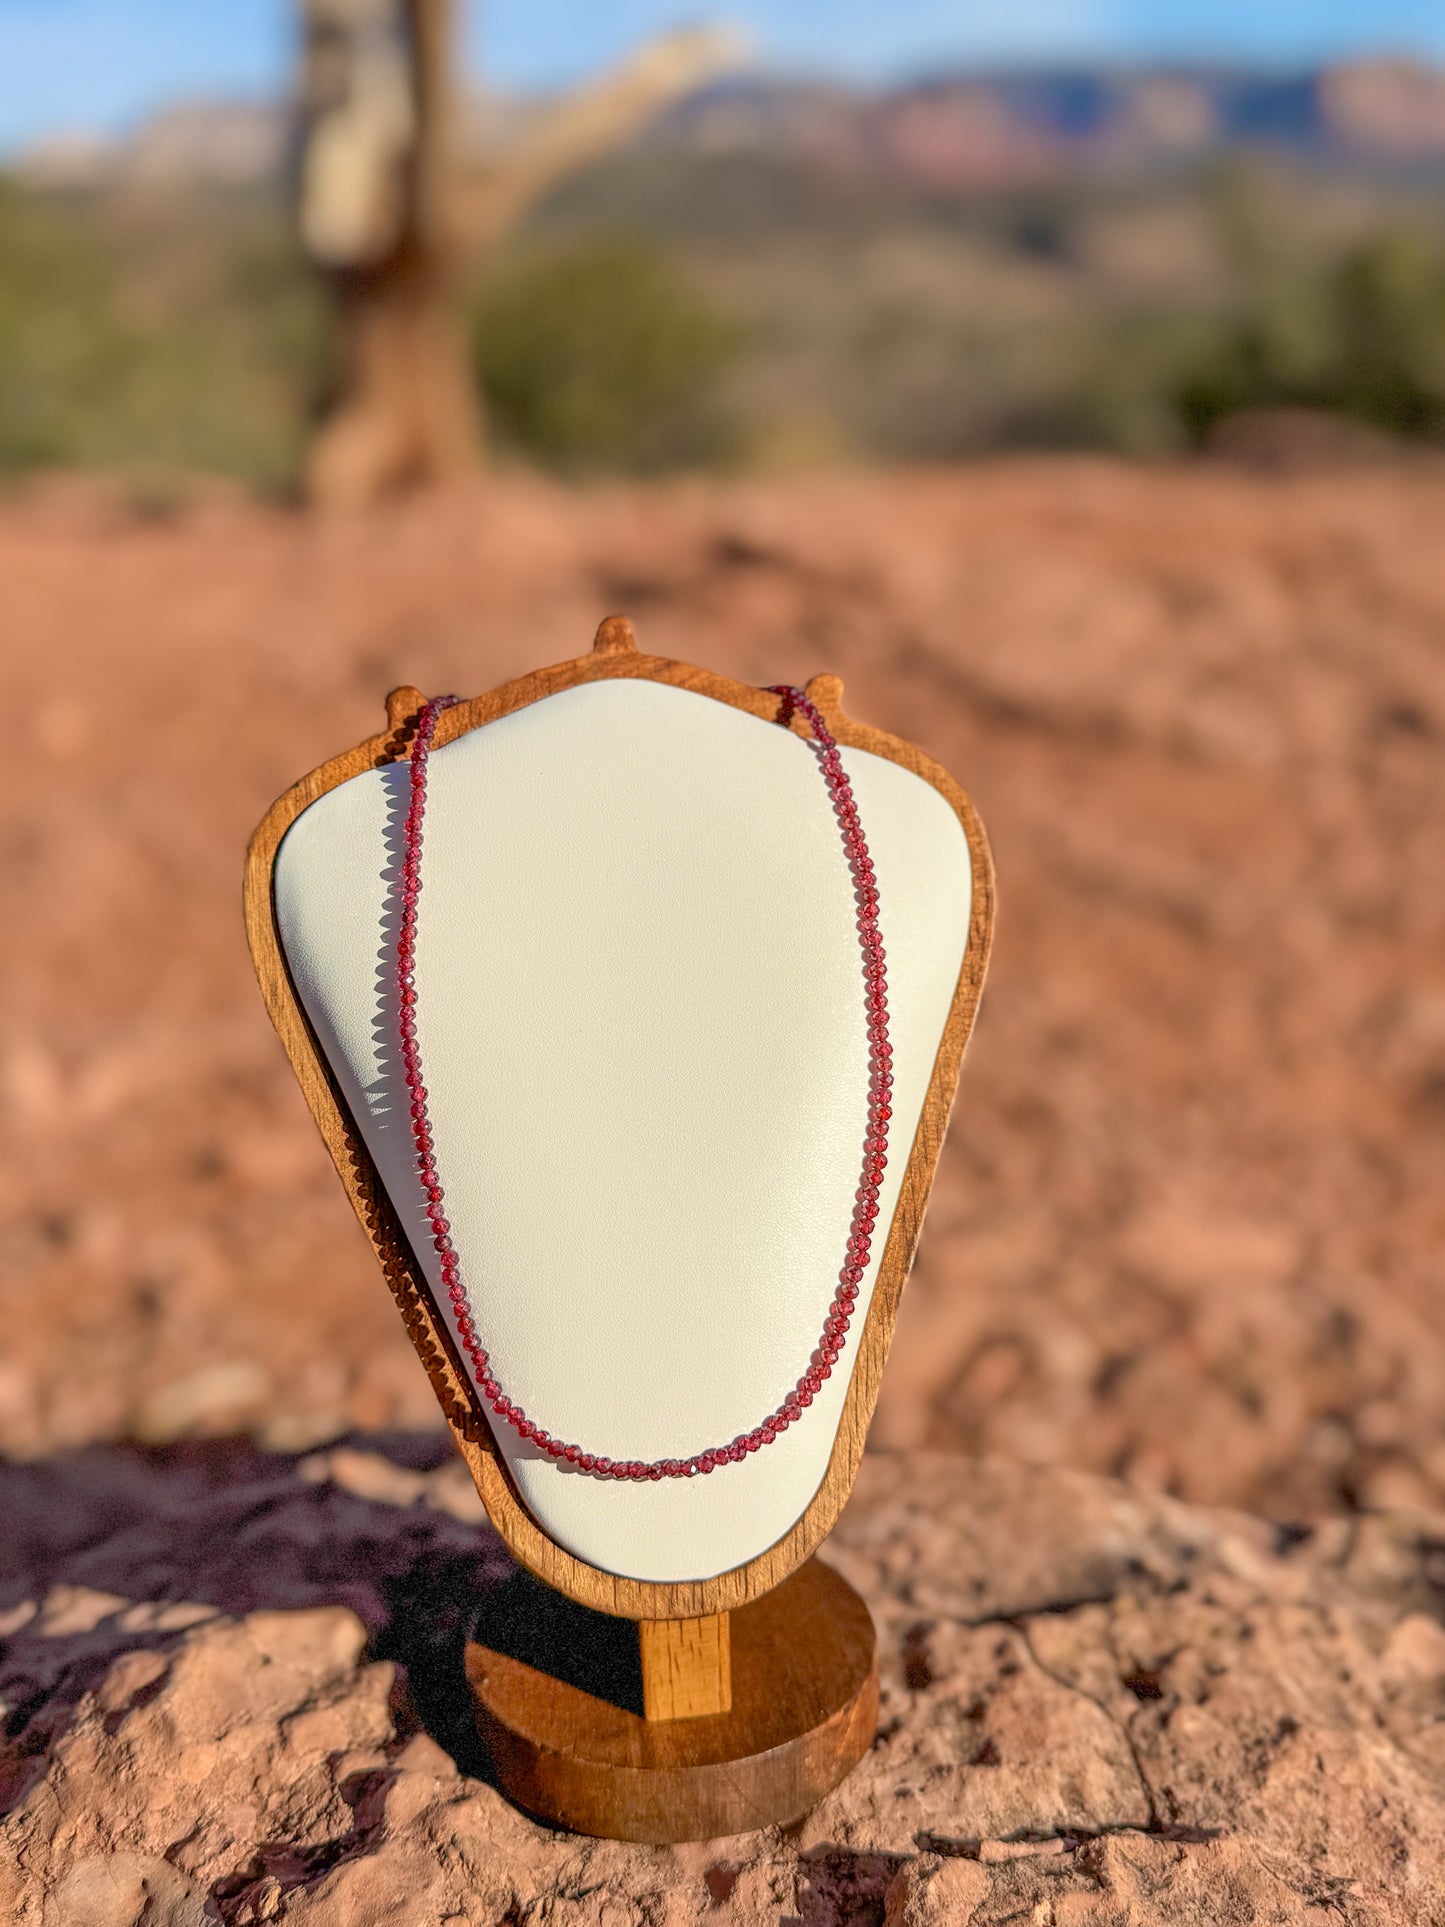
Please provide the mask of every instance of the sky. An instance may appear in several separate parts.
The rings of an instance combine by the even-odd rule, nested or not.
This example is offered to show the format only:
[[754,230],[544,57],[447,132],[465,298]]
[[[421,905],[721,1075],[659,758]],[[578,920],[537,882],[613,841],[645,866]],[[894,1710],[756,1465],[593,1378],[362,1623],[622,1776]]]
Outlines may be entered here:
[[[1445,59],[1445,0],[718,0],[488,0],[457,0],[471,67],[502,88],[540,89],[572,81],[623,55],[641,39],[670,27],[721,16],[741,28],[762,60],[773,66],[884,80],[956,65],[1070,58],[1132,60],[1228,56],[1286,67],[1359,52],[1388,51]],[[0,149],[10,149],[56,131],[117,131],[176,97],[270,95],[285,85],[293,54],[294,12],[291,0],[0,0]]]

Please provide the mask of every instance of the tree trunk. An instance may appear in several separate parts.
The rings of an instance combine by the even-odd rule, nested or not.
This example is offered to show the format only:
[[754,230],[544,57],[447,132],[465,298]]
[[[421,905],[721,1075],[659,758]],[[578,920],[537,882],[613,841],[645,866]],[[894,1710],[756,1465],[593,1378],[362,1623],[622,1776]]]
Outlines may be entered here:
[[[307,471],[308,493],[320,505],[357,505],[399,488],[455,479],[477,468],[480,412],[456,298],[457,252],[454,239],[450,76],[451,0],[378,0],[394,9],[391,55],[404,62],[411,116],[404,126],[395,125],[396,98],[374,53],[369,77],[357,35],[347,47],[348,19],[334,12],[335,0],[310,0],[312,82],[333,92],[312,121],[311,245],[323,231],[329,243],[319,263],[332,291],[338,340],[336,397],[313,445]],[[373,4],[369,23],[374,30],[381,15]],[[309,222],[303,187],[303,234]]]

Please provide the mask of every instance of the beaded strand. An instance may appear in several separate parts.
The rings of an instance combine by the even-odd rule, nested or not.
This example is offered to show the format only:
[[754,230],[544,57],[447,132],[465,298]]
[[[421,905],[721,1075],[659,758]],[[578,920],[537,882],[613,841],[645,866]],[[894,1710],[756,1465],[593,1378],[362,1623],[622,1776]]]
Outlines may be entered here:
[[880,932],[876,874],[838,747],[817,706],[799,689],[781,684],[768,691],[781,699],[777,722],[787,727],[796,712],[806,719],[840,829],[856,892],[858,932],[863,964],[870,1085],[861,1174],[839,1280],[810,1363],[780,1405],[748,1432],[682,1459],[616,1460],[553,1437],[503,1391],[480,1337],[446,1214],[417,1036],[416,937],[429,758],[439,715],[458,700],[454,697],[433,698],[419,713],[410,759],[411,789],[403,839],[402,910],[395,965],[399,1033],[416,1164],[432,1242],[459,1339],[485,1406],[522,1438],[552,1457],[600,1478],[636,1481],[700,1476],[741,1460],[776,1440],[814,1401],[841,1355],[871,1251],[887,1157],[892,1086],[885,953]]

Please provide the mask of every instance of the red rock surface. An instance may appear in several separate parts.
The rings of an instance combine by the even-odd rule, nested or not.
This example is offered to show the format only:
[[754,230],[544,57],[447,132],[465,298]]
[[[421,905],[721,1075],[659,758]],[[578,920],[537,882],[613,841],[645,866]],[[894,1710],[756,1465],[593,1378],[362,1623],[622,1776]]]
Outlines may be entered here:
[[1003,893],[995,966],[874,1436],[1077,1465],[1280,1516],[1445,1496],[1445,1341],[1439,1283],[1445,1137],[1445,572],[1439,564],[1445,474],[1429,467],[1276,478],[1053,461],[932,474],[570,493],[508,479],[485,495],[334,524],[225,503],[149,523],[65,493],[0,510],[0,563],[11,731],[3,821],[8,1026],[0,1044],[0,1450],[29,1457],[132,1431],[154,1440],[245,1426],[274,1447],[302,1449],[354,1427],[431,1425],[435,1409],[261,1012],[243,949],[236,893],[244,839],[273,796],[303,770],[376,727],[389,684],[473,690],[584,648],[601,613],[627,609],[647,646],[768,682],[838,669],[853,712],[921,741],[970,784],[994,835]]
[[1439,1622],[1445,1516],[1384,1514],[1299,1535],[1080,1474],[923,1453],[871,1456],[828,1552],[869,1600],[880,1632],[882,1703],[878,1741],[849,1780],[797,1826],[664,1850],[587,1840],[538,1827],[498,1796],[468,1735],[459,1650],[469,1613],[509,1570],[455,1461],[429,1470],[382,1440],[288,1461],[231,1442],[150,1453],[100,1445],[0,1475],[7,1524],[1,1689],[12,1737],[0,1760],[0,1917],[17,1927],[238,1927],[282,1918],[293,1927],[473,1927],[864,1926],[1218,1927],[1218,1923],[1416,1927],[1437,1920],[1445,1879],[1445,1634]]

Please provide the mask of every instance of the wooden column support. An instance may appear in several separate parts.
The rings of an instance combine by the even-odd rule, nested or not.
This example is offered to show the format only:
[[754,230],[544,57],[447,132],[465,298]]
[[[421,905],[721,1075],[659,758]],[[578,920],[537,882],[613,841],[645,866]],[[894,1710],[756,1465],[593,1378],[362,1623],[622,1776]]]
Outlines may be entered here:
[[730,1615],[723,1613],[687,1620],[642,1621],[638,1624],[645,1719],[652,1721],[674,1720],[729,1712],[732,1702],[730,1635]]

